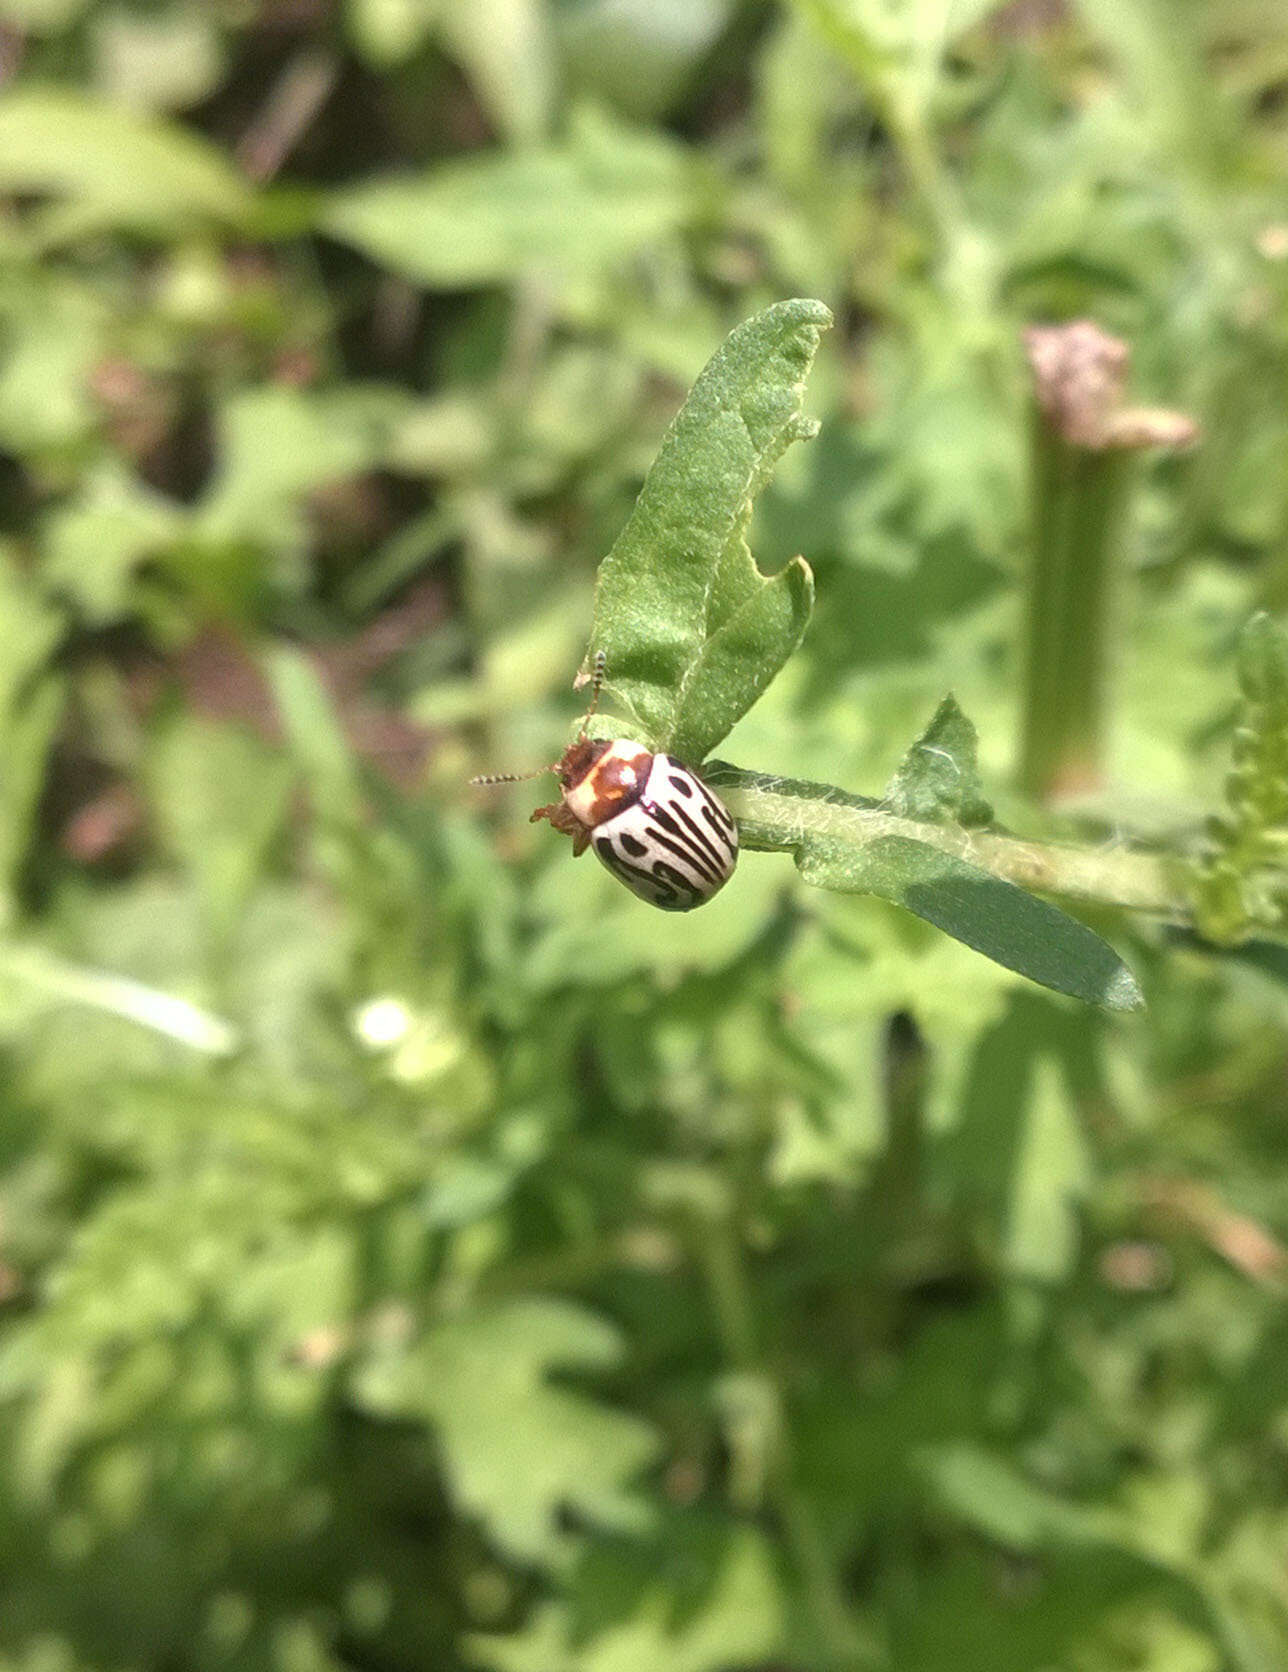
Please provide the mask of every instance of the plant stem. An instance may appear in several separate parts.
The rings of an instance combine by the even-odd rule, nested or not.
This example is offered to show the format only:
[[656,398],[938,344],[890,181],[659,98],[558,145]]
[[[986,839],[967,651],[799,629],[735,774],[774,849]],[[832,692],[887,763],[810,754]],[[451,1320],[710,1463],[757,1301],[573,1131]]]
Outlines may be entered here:
[[1097,850],[1029,841],[999,833],[968,830],[956,825],[924,823],[887,813],[879,805],[863,806],[777,793],[767,786],[719,784],[719,793],[739,824],[741,845],[748,850],[790,851],[809,835],[835,836],[862,843],[893,835],[910,838],[949,853],[1018,886],[1043,893],[1150,913],[1190,926],[1193,920],[1192,907],[1170,861],[1158,855],[1124,848]]
[[1135,454],[1145,449],[1186,447],[1198,437],[1197,425],[1183,412],[1125,405],[1124,395],[1130,362],[1129,346],[1086,319],[1062,325],[1031,327],[1023,334],[1032,377],[1031,474],[1032,547],[1025,648],[1025,687],[1019,773],[1021,786],[1037,800],[1096,787],[1100,783],[1122,530]]
[[231,1057],[241,1048],[241,1037],[236,1027],[221,1017],[184,999],[119,974],[70,962],[34,944],[11,943],[0,949],[0,975],[60,1002],[119,1016],[214,1058]]
[[795,8],[848,66],[888,134],[905,169],[912,196],[928,225],[947,248],[965,221],[955,184],[942,164],[924,114],[939,79],[945,41],[925,45],[921,63],[914,67],[900,60],[863,20],[860,12],[832,0],[795,0]]
[[794,1483],[790,1441],[780,1389],[760,1353],[755,1330],[755,1313],[737,1231],[735,1208],[716,1215],[704,1216],[696,1228],[698,1248],[724,1357],[739,1374],[753,1378],[768,1397],[763,1443],[768,1459],[766,1484],[805,1597],[820,1652],[819,1672],[859,1672],[873,1664],[851,1617],[810,1504]]

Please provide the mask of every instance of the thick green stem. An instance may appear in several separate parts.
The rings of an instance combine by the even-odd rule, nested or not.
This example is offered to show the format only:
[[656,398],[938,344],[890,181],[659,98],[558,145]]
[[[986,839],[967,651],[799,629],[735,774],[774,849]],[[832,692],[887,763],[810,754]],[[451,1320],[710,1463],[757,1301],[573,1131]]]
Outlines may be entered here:
[[1146,448],[1184,448],[1197,438],[1196,424],[1185,414],[1164,409],[1127,407],[1123,400],[1130,359],[1128,345],[1086,320],[1025,331],[1025,344],[1033,380],[1031,443],[1032,546],[1025,647],[1025,682],[1019,774],[1022,787],[1037,800],[1099,786],[1103,769],[1107,700],[1121,563],[1121,536],[1135,454]]
[[1082,447],[1057,434],[1048,414],[1040,409],[1035,413],[1032,449],[1033,537],[1025,635],[1025,674],[1019,775],[1021,787],[1038,801],[1099,786],[1101,780],[1116,598],[1119,539],[1133,454],[1123,449]]

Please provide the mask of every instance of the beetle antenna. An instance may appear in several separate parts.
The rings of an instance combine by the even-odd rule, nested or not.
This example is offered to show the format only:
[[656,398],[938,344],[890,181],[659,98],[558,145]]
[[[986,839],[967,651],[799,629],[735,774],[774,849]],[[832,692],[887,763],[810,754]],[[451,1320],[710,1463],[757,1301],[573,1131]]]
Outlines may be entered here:
[[587,728],[597,709],[605,680],[606,668],[606,652],[602,649],[596,651],[593,660],[590,702],[582,722],[581,737],[586,738]]
[[468,781],[473,787],[487,787],[511,783],[525,782],[556,769],[555,765],[548,765],[523,773],[509,773],[474,776]]
[[[606,665],[606,652],[602,649],[595,652],[592,665],[591,700],[582,722],[580,738],[583,742],[587,736],[587,727],[596,712],[605,679]],[[477,787],[487,787],[527,781],[549,772],[560,771],[561,761],[523,773],[511,773],[480,775],[469,779],[471,785]]]

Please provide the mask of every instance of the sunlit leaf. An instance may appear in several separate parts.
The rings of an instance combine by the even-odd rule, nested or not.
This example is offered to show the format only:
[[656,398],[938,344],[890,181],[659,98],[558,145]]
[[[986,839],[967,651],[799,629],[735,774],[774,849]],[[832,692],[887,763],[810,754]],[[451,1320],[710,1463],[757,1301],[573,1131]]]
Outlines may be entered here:
[[1194,870],[1192,886],[1201,931],[1217,942],[1237,941],[1254,927],[1280,928],[1288,915],[1288,879],[1283,868],[1284,835],[1288,825],[1288,634],[1263,611],[1249,620],[1239,642],[1238,672],[1243,705],[1233,743],[1233,766],[1226,780],[1226,807],[1209,821],[1206,848]]
[[790,442],[813,436],[816,427],[799,412],[804,382],[831,313],[819,302],[800,300],[777,304],[738,328],[708,364],[665,437],[630,518],[599,570],[590,653],[603,653],[611,686],[646,742],[699,763],[755,700],[792,653],[804,632],[813,602],[813,576],[801,557],[768,579],[759,573],[744,538],[755,495]]
[[[586,1634],[571,1608],[557,1604],[544,1606],[528,1629],[510,1636],[475,1637],[472,1644],[482,1664],[499,1672],[639,1672],[719,1672],[726,1666],[762,1663],[782,1645],[785,1624],[780,1586],[766,1542],[751,1528],[734,1528],[715,1562],[696,1608],[677,1615],[674,1577],[664,1567],[653,1585],[645,1585],[634,1607],[624,1617]],[[598,1597],[596,1613],[608,1613],[603,1597]],[[681,1542],[678,1555],[687,1554]]]
[[909,750],[882,800],[895,815],[929,821],[952,821],[962,825],[987,824],[993,813],[982,792],[977,765],[975,729],[950,694],[944,698],[927,728]]
[[1051,904],[972,862],[969,831],[950,843],[935,840],[935,828],[888,813],[883,805],[827,786],[748,773],[714,762],[707,779],[719,789],[738,819],[744,846],[792,852],[803,878],[814,886],[846,893],[873,894],[889,899],[1006,967],[1052,989],[1113,1010],[1137,1009],[1143,1001],[1135,978],[1112,948],[1098,935]]
[[642,1420],[608,1408],[550,1379],[557,1370],[606,1370],[620,1359],[621,1341],[609,1324],[568,1303],[535,1299],[481,1310],[434,1327],[409,1352],[374,1359],[358,1378],[358,1395],[365,1408],[385,1416],[433,1422],[439,1432],[453,1489],[464,1512],[477,1516],[502,1548],[525,1561],[550,1562],[564,1545],[560,1516],[570,1507],[601,1521],[632,1522],[640,1515],[625,1490],[655,1452],[655,1436]]
[[196,883],[212,932],[221,939],[232,930],[266,860],[267,851],[285,816],[290,777],[289,766],[250,730],[182,715],[163,728],[151,756],[150,788],[160,828],[169,849]]
[[446,289],[511,281],[526,273],[572,276],[618,262],[637,248],[675,232],[692,218],[699,204],[694,163],[675,142],[658,134],[635,132],[587,117],[577,123],[566,141],[526,150],[475,156],[444,164],[428,174],[377,180],[338,194],[324,211],[322,224],[331,235],[360,249],[372,259],[421,284]]
[[237,225],[247,220],[252,196],[222,155],[192,134],[155,119],[63,89],[29,86],[8,92],[0,105],[0,190],[25,194],[50,194],[68,200],[87,214],[86,224],[173,228],[177,225]]

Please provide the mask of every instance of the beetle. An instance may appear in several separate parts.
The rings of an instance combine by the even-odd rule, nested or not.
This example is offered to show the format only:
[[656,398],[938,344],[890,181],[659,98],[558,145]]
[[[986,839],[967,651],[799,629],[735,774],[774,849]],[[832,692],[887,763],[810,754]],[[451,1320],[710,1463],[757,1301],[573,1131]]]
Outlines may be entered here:
[[[666,911],[689,911],[711,899],[731,877],[738,857],[737,824],[719,799],[691,769],[672,755],[654,752],[628,739],[591,740],[586,731],[604,681],[605,657],[601,650],[595,657],[591,704],[578,737],[550,769],[557,774],[562,799],[533,811],[531,821],[548,820],[554,828],[572,837],[574,857],[592,847],[600,861],[636,896]],[[536,773],[492,775],[471,780],[476,786],[519,781]]]

